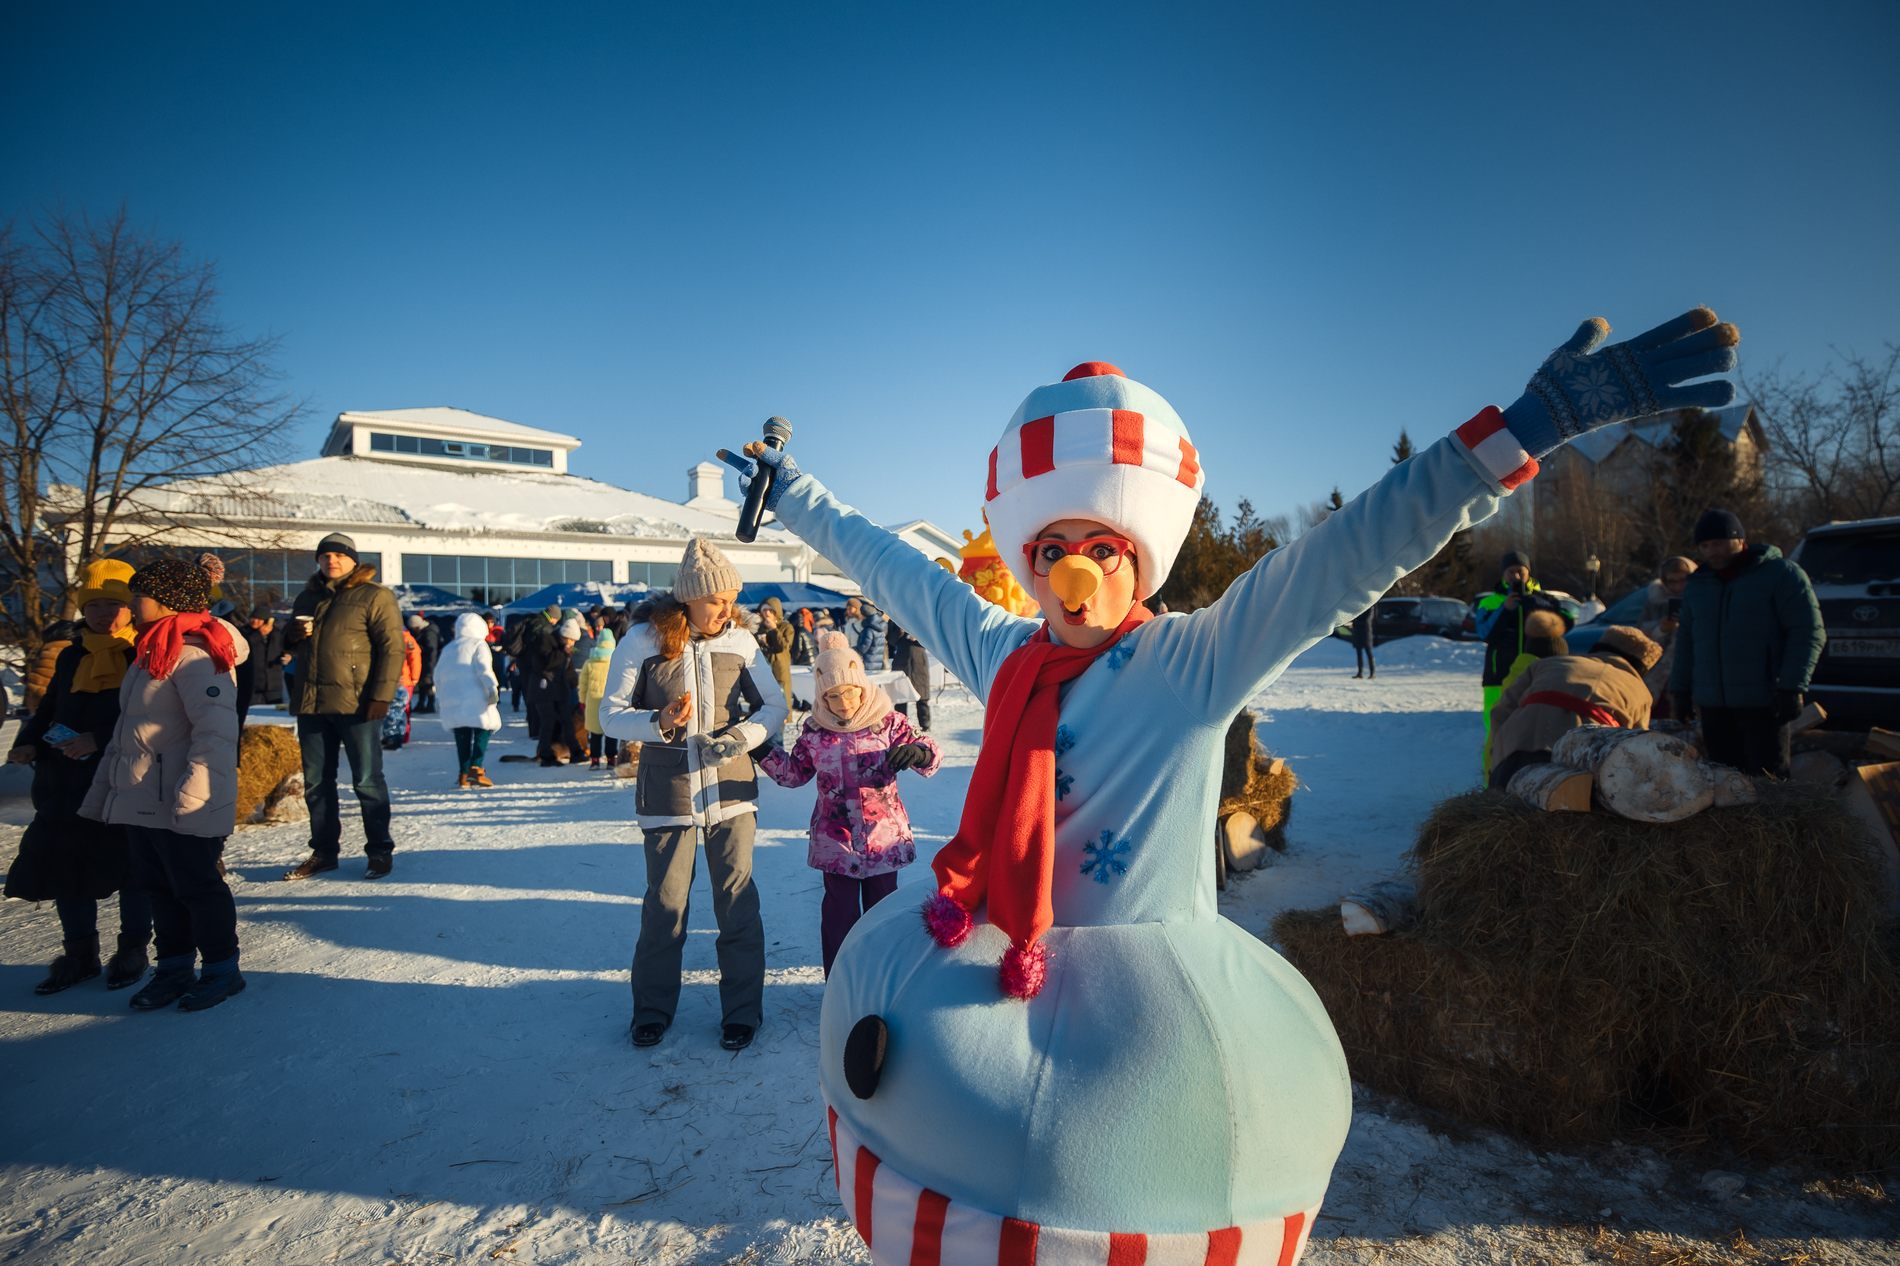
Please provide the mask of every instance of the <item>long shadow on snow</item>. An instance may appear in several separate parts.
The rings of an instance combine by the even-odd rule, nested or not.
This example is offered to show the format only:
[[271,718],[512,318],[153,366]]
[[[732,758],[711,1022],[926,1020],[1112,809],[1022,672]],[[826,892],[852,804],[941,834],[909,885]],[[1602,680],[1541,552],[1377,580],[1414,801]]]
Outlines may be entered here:
[[[766,1021],[753,1048],[735,1055],[720,1051],[717,986],[688,984],[666,1041],[649,1051],[629,1047],[626,983],[588,980],[457,986],[375,982],[247,970],[248,992],[210,1013],[131,1013],[122,994],[78,988],[49,1001],[107,1019],[77,1029],[0,1044],[11,1073],[0,1084],[0,1112],[8,1123],[0,1161],[328,1192],[485,1205],[553,1205],[590,1215],[666,1216],[664,1196],[618,1209],[634,1197],[691,1180],[696,1194],[771,1186],[801,1219],[837,1213],[815,1077],[819,984],[779,985],[766,990]],[[0,970],[0,988],[19,996],[37,968]],[[755,1202],[735,1194],[734,1216]]]

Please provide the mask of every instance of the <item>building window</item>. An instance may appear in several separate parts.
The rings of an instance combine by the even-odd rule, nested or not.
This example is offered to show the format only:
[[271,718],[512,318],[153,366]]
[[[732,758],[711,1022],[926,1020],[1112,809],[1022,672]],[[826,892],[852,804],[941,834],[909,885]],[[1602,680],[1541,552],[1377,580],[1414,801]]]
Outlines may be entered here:
[[403,554],[403,570],[406,583],[434,585],[486,605],[506,605],[552,584],[612,580],[612,563],[605,560],[575,560],[415,554]]
[[372,432],[370,436],[371,451],[444,457],[460,460],[551,468],[554,463],[552,450]]
[[628,583],[644,583],[655,589],[670,589],[677,577],[679,566],[673,563],[653,563],[634,561],[627,563]]

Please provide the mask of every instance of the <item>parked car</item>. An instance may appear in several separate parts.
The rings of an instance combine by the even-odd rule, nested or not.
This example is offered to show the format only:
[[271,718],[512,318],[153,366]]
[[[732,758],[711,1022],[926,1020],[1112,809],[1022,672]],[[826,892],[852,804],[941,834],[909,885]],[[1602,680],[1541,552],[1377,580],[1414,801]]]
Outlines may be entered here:
[[1900,517],[1830,523],[1809,531],[1790,556],[1807,572],[1820,604],[1827,640],[1810,686],[1810,695],[1828,711],[1830,728],[1853,729],[1900,725]]
[[1640,586],[1588,620],[1579,623],[1565,635],[1565,644],[1572,655],[1588,655],[1606,630],[1614,625],[1638,626],[1641,622],[1648,589],[1646,585]]
[[1375,641],[1384,642],[1417,634],[1429,634],[1460,640],[1466,637],[1465,625],[1470,612],[1469,605],[1458,599],[1433,596],[1415,597],[1397,596],[1380,599],[1375,608],[1373,626]]

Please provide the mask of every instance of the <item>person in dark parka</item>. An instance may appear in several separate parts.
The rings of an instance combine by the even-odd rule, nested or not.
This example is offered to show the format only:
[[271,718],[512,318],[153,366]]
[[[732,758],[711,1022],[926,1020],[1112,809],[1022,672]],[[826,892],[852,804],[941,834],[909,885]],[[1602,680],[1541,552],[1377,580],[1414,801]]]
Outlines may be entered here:
[[434,691],[434,668],[441,651],[442,641],[440,630],[420,612],[408,618],[407,625],[417,642],[421,652],[421,675],[414,693],[411,709],[412,713],[431,713],[435,712]]
[[1479,596],[1475,604],[1474,629],[1486,644],[1481,681],[1484,716],[1483,767],[1488,771],[1490,764],[1491,715],[1503,691],[1504,681],[1517,658],[1526,651],[1525,619],[1534,611],[1549,611],[1561,617],[1566,631],[1575,625],[1575,613],[1545,591],[1532,576],[1529,556],[1514,550],[1502,556],[1499,582],[1495,589]]
[[1355,651],[1356,678],[1364,677],[1370,679],[1376,677],[1376,666],[1373,661],[1374,637],[1373,622],[1376,603],[1374,608],[1369,608],[1353,619],[1350,626],[1352,644]]
[[1710,509],[1698,520],[1694,536],[1705,565],[1690,577],[1684,591],[1669,687],[1677,718],[1698,714],[1710,759],[1753,775],[1789,776],[1790,739],[1787,726],[1804,709],[1804,695],[1826,639],[1817,599],[1805,571],[1770,545],[1748,543],[1740,519],[1725,509]]
[[[36,710],[23,724],[7,761],[34,764],[32,798],[35,814],[20,841],[18,857],[8,869],[4,895],[27,901],[52,900],[61,923],[63,948],[34,992],[48,995],[101,975],[96,903],[117,891],[120,895],[120,931],[117,949],[106,966],[108,989],[132,986],[145,974],[152,931],[151,906],[142,890],[127,886],[128,846],[124,828],[79,817],[79,810],[101,765],[99,755],[110,741],[119,717],[120,687],[134,655],[128,564],[110,560],[92,565],[78,600],[84,618],[73,641],[56,659]],[[55,742],[55,726],[75,733]]]
[[[930,670],[927,650],[917,639],[893,620],[888,620],[886,636],[891,668],[904,673],[918,695],[917,712],[917,729],[927,732],[930,728]],[[895,706],[899,714],[908,716],[908,704],[899,704]]]

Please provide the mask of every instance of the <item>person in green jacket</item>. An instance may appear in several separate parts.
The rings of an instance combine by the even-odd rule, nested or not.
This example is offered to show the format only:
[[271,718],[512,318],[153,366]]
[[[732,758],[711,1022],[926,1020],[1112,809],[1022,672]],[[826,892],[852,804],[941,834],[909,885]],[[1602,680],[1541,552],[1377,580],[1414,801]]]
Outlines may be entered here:
[[1522,552],[1513,550],[1502,557],[1499,582],[1495,589],[1479,596],[1474,603],[1475,632],[1486,644],[1481,682],[1485,730],[1481,765],[1487,776],[1490,768],[1491,713],[1501,697],[1509,670],[1527,650],[1526,620],[1535,612],[1552,612],[1561,619],[1563,633],[1574,625],[1576,614],[1541,588],[1531,573],[1530,558]]
[[393,592],[375,582],[376,566],[361,562],[352,538],[333,532],[316,546],[317,571],[294,600],[285,645],[295,658],[289,710],[296,716],[311,834],[311,854],[283,876],[300,881],[337,868],[341,836],[337,779],[340,754],[347,758],[364,825],[368,879],[383,878],[392,868],[391,799],[382,766],[381,728],[397,692],[404,659],[403,624]]
[[1695,528],[1695,543],[1705,565],[1690,577],[1684,592],[1669,687],[1677,718],[1698,714],[1710,759],[1750,774],[1788,777],[1790,764],[1789,724],[1802,710],[1806,691],[1826,638],[1816,596],[1804,571],[1772,545],[1748,544],[1742,523],[1734,513],[1718,508],[1703,513]]

